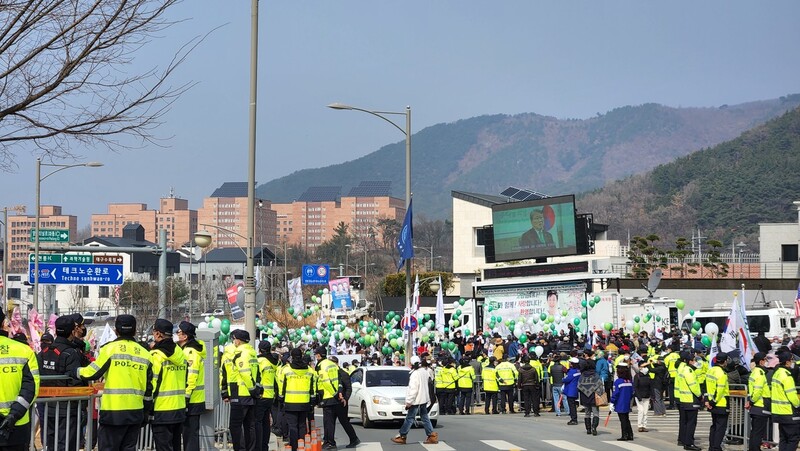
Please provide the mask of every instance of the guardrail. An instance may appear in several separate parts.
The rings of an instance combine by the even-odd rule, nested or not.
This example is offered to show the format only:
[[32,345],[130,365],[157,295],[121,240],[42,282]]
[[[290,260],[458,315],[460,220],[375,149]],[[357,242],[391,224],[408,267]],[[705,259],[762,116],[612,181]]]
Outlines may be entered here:
[[750,431],[750,422],[749,411],[744,407],[747,400],[747,385],[729,384],[728,410],[729,411],[727,436],[729,440],[739,441],[740,439],[743,444],[747,444]]

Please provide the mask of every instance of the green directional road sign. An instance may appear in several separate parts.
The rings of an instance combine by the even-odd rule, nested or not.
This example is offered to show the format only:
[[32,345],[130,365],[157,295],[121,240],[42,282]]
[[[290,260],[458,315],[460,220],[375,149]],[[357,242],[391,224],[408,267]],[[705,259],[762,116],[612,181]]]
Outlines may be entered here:
[[[39,242],[48,242],[65,243],[69,242],[70,235],[69,230],[65,229],[39,229]],[[30,230],[30,242],[35,242],[35,227]]]
[[[44,254],[46,253],[39,253],[39,263],[49,263],[72,264],[91,264],[94,262],[92,254],[80,254],[82,255],[74,254],[52,253]],[[29,263],[35,263],[35,254],[31,253],[29,256]]]
[[[49,254],[39,253],[39,263],[62,263],[64,254]],[[34,264],[35,260],[35,254],[31,253],[29,256],[29,262]]]

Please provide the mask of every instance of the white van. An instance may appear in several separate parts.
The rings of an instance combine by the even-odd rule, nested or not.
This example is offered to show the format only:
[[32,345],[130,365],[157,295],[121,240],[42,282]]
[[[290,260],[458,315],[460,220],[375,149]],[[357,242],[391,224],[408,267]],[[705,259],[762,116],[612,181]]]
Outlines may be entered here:
[[[785,332],[793,336],[797,332],[797,327],[794,314],[794,310],[785,308],[746,308],[749,332],[753,336],[760,332],[764,332],[767,338],[782,337]],[[730,314],[731,307],[718,306],[712,309],[703,309],[696,311],[694,317],[687,314],[683,317],[682,328],[691,328],[692,322],[697,320],[702,326],[701,330],[705,330],[705,325],[713,321],[719,328],[720,332],[724,331],[726,322]]]

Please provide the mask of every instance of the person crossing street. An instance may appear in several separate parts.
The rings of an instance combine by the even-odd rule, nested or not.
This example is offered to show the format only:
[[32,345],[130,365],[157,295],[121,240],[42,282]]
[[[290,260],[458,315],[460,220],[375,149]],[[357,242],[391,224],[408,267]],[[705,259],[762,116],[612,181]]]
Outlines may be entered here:
[[410,360],[411,366],[408,387],[406,392],[405,405],[407,412],[406,417],[397,436],[392,438],[392,442],[399,444],[407,444],[407,435],[418,413],[421,419],[427,437],[423,444],[438,444],[438,433],[434,432],[432,424],[428,415],[428,405],[430,401],[429,389],[430,375],[427,368],[421,367],[421,359],[417,356],[412,356]]

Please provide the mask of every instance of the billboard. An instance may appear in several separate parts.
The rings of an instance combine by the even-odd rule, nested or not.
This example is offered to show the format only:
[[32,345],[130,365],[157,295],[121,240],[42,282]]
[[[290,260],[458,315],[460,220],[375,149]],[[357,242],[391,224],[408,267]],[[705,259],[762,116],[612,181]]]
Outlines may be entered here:
[[331,296],[331,309],[352,309],[352,301],[350,291],[350,287],[348,278],[333,279],[329,283],[329,292]]
[[[582,283],[556,285],[552,284],[537,286],[490,289],[482,289],[479,294],[483,294],[485,301],[484,307],[485,311],[483,328],[498,332],[504,337],[512,332],[505,323],[506,320],[512,320],[519,324],[521,318],[524,319],[523,331],[537,332],[547,329],[557,332],[568,329],[568,324],[572,324],[575,318],[580,318],[584,309],[581,303],[585,298],[586,285]],[[552,323],[540,320],[543,313],[547,317],[552,317]],[[581,321],[581,330],[585,330],[585,321]],[[495,327],[490,329],[490,324],[494,319]],[[555,325],[551,330],[550,324]]]
[[497,262],[577,254],[576,221],[574,195],[561,196],[527,201],[498,204],[492,207],[494,258]]

